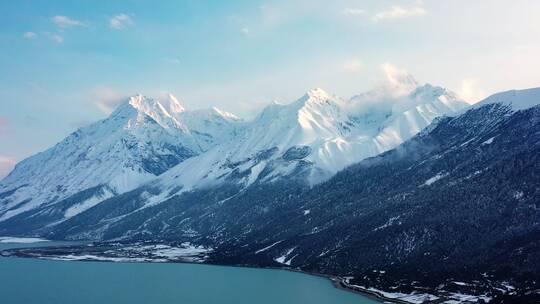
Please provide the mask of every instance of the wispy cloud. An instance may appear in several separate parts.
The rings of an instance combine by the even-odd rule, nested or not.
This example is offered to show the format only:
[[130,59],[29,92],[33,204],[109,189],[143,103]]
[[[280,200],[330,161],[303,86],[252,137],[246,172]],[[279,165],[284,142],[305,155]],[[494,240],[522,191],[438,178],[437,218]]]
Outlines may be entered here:
[[0,179],[1,179],[8,175],[8,173],[12,170],[16,163],[16,161],[14,158],[6,156],[7,155],[0,155]]
[[403,18],[407,17],[422,16],[428,14],[428,11],[422,7],[417,5],[412,7],[392,6],[391,8],[379,12],[374,15],[373,20],[377,22],[390,19]]
[[51,21],[61,28],[75,27],[80,26],[84,26],[84,23],[78,20],[70,18],[66,16],[65,16],[58,15],[51,18]]
[[407,70],[398,68],[390,63],[384,63],[380,67],[385,77],[384,85],[383,86],[385,91],[391,95],[396,96],[400,96],[408,94],[420,84],[416,80]]
[[25,32],[23,35],[24,38],[29,39],[33,39],[37,37],[37,34],[33,32],[32,32],[28,31],[30,32]]
[[346,8],[341,11],[341,12],[343,15],[350,16],[362,16],[366,14],[366,11],[362,9],[356,8]]
[[93,89],[90,93],[90,101],[97,106],[100,110],[106,114],[110,114],[115,108],[125,100],[126,100],[126,96],[123,95],[113,88],[108,86],[103,86]]
[[469,103],[473,104],[481,100],[487,96],[485,92],[480,88],[478,80],[474,78],[467,78],[462,81],[461,87],[458,93],[460,97]]
[[363,62],[356,58],[353,59],[347,60],[343,65],[343,69],[348,72],[356,72],[360,70],[363,66]]
[[64,38],[58,34],[52,34],[51,37],[51,39],[55,40],[54,41],[58,43],[62,43],[64,42]]
[[251,30],[247,27],[242,27],[241,30],[242,34],[247,35],[245,36],[249,35],[250,31]]
[[120,30],[130,26],[133,26],[134,24],[133,20],[126,14],[122,13],[110,18],[109,22],[109,26],[114,29]]

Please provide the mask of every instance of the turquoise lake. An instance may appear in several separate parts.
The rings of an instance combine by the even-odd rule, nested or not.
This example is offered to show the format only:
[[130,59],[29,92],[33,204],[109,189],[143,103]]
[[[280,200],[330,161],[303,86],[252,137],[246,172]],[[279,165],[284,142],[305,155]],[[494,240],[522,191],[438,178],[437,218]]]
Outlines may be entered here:
[[[174,303],[183,304],[277,304],[298,303],[321,304],[358,304],[379,303],[373,299],[334,288],[330,281],[324,278],[280,270],[227,267],[195,264],[151,263],[124,263],[59,261],[19,258],[0,258],[0,304],[95,304],[99,303],[162,304]],[[54,242],[31,244],[0,244],[0,249],[32,246],[55,245]]]

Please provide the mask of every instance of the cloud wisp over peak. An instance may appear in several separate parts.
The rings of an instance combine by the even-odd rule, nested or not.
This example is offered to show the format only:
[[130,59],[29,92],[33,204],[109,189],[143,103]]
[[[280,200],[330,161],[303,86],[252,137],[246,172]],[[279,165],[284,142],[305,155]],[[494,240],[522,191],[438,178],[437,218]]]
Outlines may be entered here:
[[96,105],[100,111],[108,115],[108,114],[112,113],[115,108],[125,100],[128,98],[123,95],[113,88],[108,86],[101,86],[94,89],[90,92],[90,102]]

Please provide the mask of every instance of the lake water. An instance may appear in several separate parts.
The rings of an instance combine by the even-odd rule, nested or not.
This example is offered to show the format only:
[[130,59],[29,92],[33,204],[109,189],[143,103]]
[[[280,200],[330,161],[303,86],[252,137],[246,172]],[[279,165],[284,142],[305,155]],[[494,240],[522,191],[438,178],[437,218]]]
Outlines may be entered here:
[[[215,304],[277,304],[298,303],[321,304],[365,304],[378,302],[369,298],[334,288],[328,279],[303,274],[279,270],[226,267],[194,264],[122,263],[60,261],[19,258],[0,258],[0,304],[107,304],[111,303],[148,304]],[[0,244],[0,249],[41,245],[55,245],[54,242],[33,244]]]

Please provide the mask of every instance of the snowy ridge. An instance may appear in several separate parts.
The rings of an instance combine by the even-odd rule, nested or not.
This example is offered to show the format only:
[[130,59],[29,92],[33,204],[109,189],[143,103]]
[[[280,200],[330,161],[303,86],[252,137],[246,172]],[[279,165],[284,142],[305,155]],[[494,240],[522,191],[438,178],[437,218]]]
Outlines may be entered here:
[[49,205],[60,201],[84,190],[98,187],[96,194],[77,203],[65,212],[66,219],[85,210],[114,195],[131,190],[151,180],[171,167],[190,157],[194,156],[223,141],[230,140],[240,127],[240,120],[225,112],[214,109],[206,111],[186,111],[174,96],[170,95],[165,100],[157,100],[138,95],[130,98],[116,109],[108,118],[78,130],[53,147],[20,162],[15,168],[0,184],[0,221],[7,219],[45,204]]
[[526,109],[540,104],[540,88],[529,88],[531,89],[517,90],[513,90],[497,93],[488,97],[474,105],[474,107],[480,107],[484,105],[494,103],[498,103],[510,106],[514,111]]
[[73,199],[67,209],[58,210],[67,218],[88,210],[104,200],[146,184],[155,186],[163,191],[146,199],[154,205],[177,193],[177,189],[188,190],[227,182],[246,187],[252,184],[290,178],[309,184],[320,183],[351,164],[394,148],[419,132],[438,116],[449,115],[468,106],[451,91],[427,84],[419,85],[413,77],[399,71],[387,71],[388,84],[346,100],[318,88],[309,91],[298,100],[289,104],[273,104],[265,108],[253,121],[245,122],[234,115],[215,108],[204,110],[188,111],[172,94],[162,99],[154,99],[139,95],[133,96],[121,105],[107,118],[75,132],[52,148],[22,161],[0,184],[0,222],[41,206],[49,206],[89,189],[95,191]]
[[[427,84],[416,87],[405,95],[397,95],[393,90],[385,93],[384,89],[370,92],[345,100],[320,89],[312,89],[295,102],[285,105],[275,103],[265,108],[255,120],[247,124],[246,131],[230,142],[219,145],[200,155],[186,161],[165,173],[153,183],[163,189],[177,189],[181,185],[185,191],[199,187],[204,187],[226,182],[231,182],[246,186],[259,182],[270,182],[287,177],[301,177],[311,184],[322,182],[347,166],[366,158],[390,150],[416,134],[428,125],[437,117],[454,113],[468,106],[449,90]],[[407,87],[411,85],[411,77],[406,77]]]

